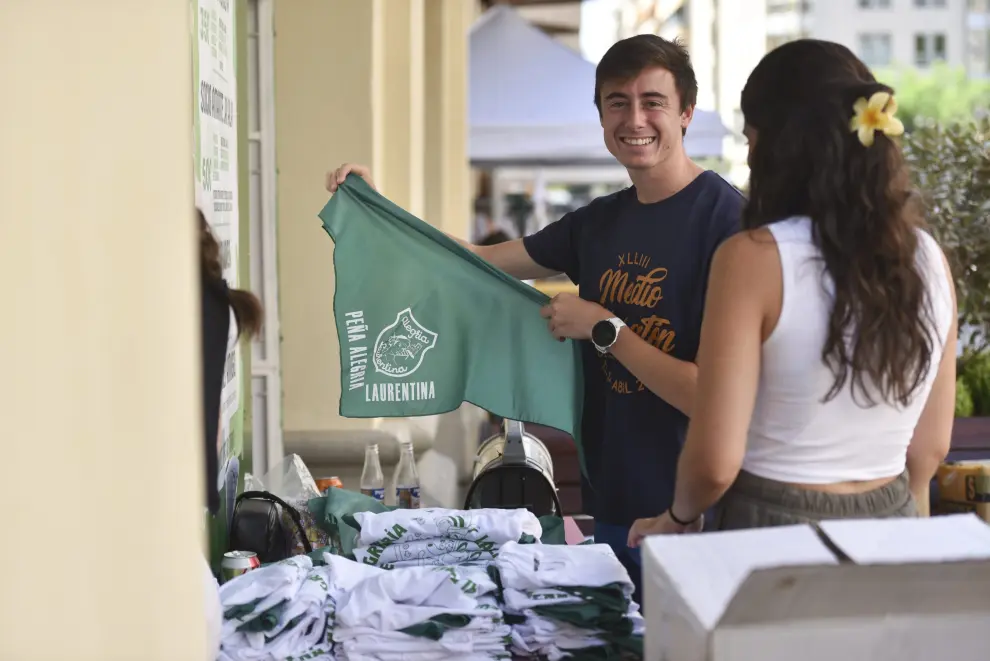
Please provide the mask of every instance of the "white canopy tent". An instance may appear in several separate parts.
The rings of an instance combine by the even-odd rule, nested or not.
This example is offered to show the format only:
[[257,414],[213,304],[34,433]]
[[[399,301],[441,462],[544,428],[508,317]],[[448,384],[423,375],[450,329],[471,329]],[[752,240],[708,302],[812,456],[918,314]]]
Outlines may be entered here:
[[[496,167],[506,165],[614,165],[615,161],[604,145],[600,123],[594,100],[595,65],[531,25],[508,5],[496,5],[482,16],[473,27],[470,36],[469,93],[469,153],[472,164],[481,167]],[[685,139],[686,150],[693,158],[721,156],[724,137],[728,134],[717,113],[697,109]]]

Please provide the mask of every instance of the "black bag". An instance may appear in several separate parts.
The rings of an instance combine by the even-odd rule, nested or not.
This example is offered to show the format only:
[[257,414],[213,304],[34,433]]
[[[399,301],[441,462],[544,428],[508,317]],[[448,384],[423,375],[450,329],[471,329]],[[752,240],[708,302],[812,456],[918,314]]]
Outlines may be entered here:
[[[270,493],[262,491],[247,491],[237,496],[228,538],[228,550],[249,551],[256,553],[260,562],[264,564],[283,560],[293,555],[297,535],[307,554],[312,552],[312,547],[301,521],[298,511],[280,498]],[[288,514],[296,530],[286,527],[280,509]]]

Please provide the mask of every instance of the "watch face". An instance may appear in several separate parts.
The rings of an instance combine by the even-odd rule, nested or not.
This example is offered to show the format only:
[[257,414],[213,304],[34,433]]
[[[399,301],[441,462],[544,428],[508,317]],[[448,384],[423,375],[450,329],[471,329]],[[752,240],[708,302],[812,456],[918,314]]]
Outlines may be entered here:
[[606,320],[597,323],[593,326],[592,333],[592,341],[596,346],[603,347],[611,346],[614,342],[616,337],[616,327],[610,322]]

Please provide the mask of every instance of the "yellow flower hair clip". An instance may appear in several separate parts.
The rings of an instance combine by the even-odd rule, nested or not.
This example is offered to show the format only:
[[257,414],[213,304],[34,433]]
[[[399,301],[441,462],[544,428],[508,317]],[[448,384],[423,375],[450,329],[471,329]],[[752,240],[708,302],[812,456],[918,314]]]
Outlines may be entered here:
[[891,138],[903,134],[904,127],[901,121],[894,117],[897,109],[897,102],[889,92],[879,91],[871,96],[869,100],[863,97],[859,98],[855,103],[853,107],[855,113],[850,122],[850,131],[857,133],[859,141],[866,147],[870,147],[874,143],[875,132],[880,131]]

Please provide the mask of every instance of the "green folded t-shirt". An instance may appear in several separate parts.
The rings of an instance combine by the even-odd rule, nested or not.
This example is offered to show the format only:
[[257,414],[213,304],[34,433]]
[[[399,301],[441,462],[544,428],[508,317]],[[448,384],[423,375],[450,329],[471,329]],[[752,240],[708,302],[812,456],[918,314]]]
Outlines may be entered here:
[[340,414],[345,417],[398,417],[432,415],[453,411],[465,400],[504,418],[550,426],[570,434],[577,442],[580,465],[585,468],[580,439],[583,387],[580,348],[575,341],[558,342],[551,336],[539,312],[549,299],[542,293],[499,270],[426,223],[388,201],[355,175],[349,176],[320,213],[324,228],[333,240],[336,283],[333,307],[340,348],[341,376]]
[[395,506],[387,506],[374,498],[360,492],[330,487],[325,492],[323,496],[309,500],[307,506],[317,526],[327,532],[330,538],[330,546],[314,550],[309,555],[316,565],[324,564],[322,557],[324,552],[328,552],[348,557],[353,557],[353,552],[359,531],[352,515],[361,512],[379,513],[395,509]]

